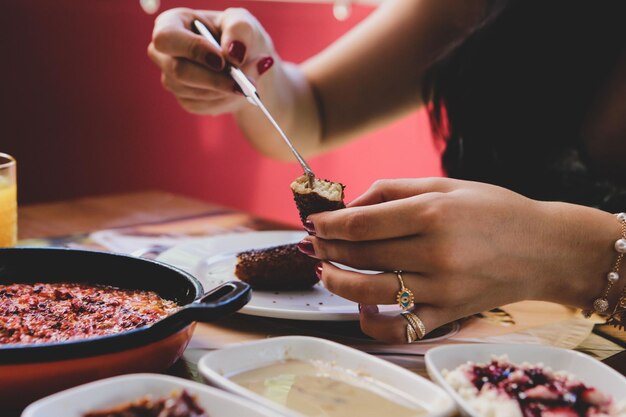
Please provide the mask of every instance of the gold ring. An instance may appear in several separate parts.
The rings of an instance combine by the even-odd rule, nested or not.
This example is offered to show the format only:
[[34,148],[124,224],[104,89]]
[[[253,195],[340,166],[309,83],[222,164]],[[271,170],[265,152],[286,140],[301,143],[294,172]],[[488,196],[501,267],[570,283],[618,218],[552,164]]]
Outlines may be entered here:
[[422,339],[426,334],[426,329],[424,324],[420,318],[415,314],[409,311],[404,311],[400,313],[404,319],[413,327],[416,333],[418,340]]
[[409,320],[403,315],[402,317],[407,321],[406,329],[407,343],[412,343],[418,339],[418,335],[417,330],[413,323]]
[[401,309],[405,311],[412,307],[414,304],[414,297],[413,293],[409,289],[405,287],[402,277],[402,270],[393,271],[397,277],[400,284],[400,289],[397,294],[396,300]]
[[417,335],[416,331],[411,324],[407,324],[406,326],[407,342],[408,344],[412,343],[417,340]]

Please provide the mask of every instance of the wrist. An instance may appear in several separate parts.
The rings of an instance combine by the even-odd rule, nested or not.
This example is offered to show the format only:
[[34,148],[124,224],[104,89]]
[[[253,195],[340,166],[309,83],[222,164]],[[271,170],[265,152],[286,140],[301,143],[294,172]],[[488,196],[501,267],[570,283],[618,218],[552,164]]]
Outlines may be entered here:
[[[552,261],[539,288],[545,300],[578,307],[586,310],[591,309],[595,300],[603,295],[608,284],[607,275],[614,268],[618,255],[615,249],[615,243],[622,235],[622,225],[613,214],[591,208],[563,203],[544,203],[546,211],[551,219],[549,233],[551,245],[549,257]],[[621,278],[607,295],[609,304],[611,309],[617,299],[618,293],[617,288],[624,286]]]
[[[302,155],[306,157],[318,150],[320,124],[318,112],[312,89],[301,70],[294,64],[283,62],[277,56],[274,66],[258,79],[256,85],[258,93],[263,103]],[[233,114],[239,127],[246,137],[257,150],[268,157],[288,161],[293,161],[293,156],[288,147],[282,145],[280,140],[276,140],[277,132],[259,109],[244,102]]]

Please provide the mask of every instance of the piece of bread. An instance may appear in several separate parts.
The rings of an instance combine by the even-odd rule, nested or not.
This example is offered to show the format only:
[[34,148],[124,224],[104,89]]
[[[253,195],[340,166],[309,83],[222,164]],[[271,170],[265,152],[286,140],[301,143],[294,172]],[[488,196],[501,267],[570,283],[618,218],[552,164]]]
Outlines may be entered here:
[[301,220],[303,225],[309,215],[321,212],[340,209],[345,207],[344,200],[344,185],[340,183],[315,178],[311,187],[308,176],[302,175],[292,182],[291,187]]
[[238,254],[235,274],[240,280],[249,284],[253,289],[262,290],[303,290],[311,287],[319,281],[314,270],[317,260],[306,255],[299,251],[296,244],[288,244],[268,248],[245,251]]

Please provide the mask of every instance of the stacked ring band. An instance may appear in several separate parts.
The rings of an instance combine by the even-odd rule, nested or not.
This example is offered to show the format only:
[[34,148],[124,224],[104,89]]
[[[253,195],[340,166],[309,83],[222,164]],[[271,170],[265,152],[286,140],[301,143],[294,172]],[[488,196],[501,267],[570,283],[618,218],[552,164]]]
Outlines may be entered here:
[[407,324],[406,326],[407,342],[408,344],[412,343],[417,340],[417,335],[416,331],[412,325],[411,324]]
[[[425,326],[420,318],[415,314],[409,311],[404,311],[400,314],[408,323],[412,327],[415,332],[416,336],[415,340],[419,340],[423,338],[426,334],[426,330]],[[408,326],[407,328],[407,335],[408,333]],[[407,338],[408,340],[408,335]]]

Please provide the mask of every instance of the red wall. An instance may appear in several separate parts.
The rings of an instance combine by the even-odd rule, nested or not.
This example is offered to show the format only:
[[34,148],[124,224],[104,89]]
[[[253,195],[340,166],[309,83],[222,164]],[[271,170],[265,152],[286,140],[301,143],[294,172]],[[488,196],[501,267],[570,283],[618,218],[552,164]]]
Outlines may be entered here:
[[[246,142],[229,116],[215,118],[194,116],[184,112],[170,95],[161,88],[158,71],[146,55],[154,17],[144,14],[136,0],[1,0],[0,5],[0,83],[0,151],[12,153],[18,160],[19,204],[62,199],[78,196],[144,189],[163,189],[254,212],[262,216],[294,223],[298,221],[288,185],[300,172],[298,164],[276,162],[257,154]],[[439,160],[432,143],[424,114],[415,114],[330,154],[309,160],[317,175],[345,183],[348,201],[362,192],[377,178],[441,175]],[[300,61],[323,48],[367,15],[372,9],[357,5],[347,22],[336,22],[329,5],[247,1],[162,1],[163,8],[181,6],[221,9],[232,6],[246,7],[258,17],[273,38],[277,49],[285,60]]]

